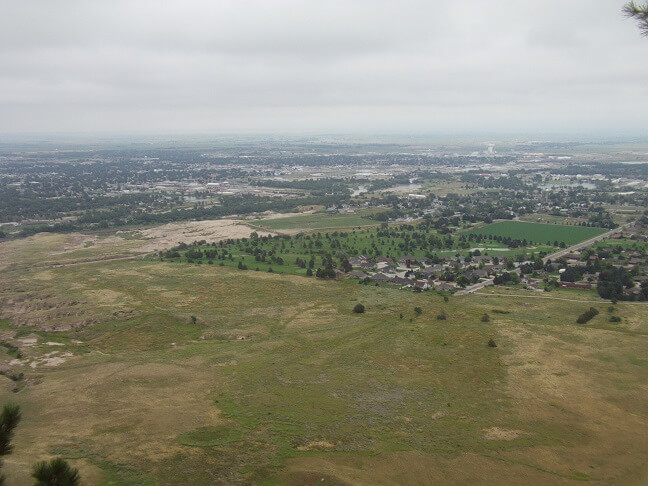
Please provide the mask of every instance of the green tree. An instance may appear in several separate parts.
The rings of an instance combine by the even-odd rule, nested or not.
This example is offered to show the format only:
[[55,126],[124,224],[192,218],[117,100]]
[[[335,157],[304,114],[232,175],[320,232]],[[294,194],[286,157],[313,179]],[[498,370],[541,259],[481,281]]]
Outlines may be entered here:
[[[14,431],[21,419],[20,406],[8,404],[4,406],[2,413],[0,415],[0,457],[11,454],[13,447],[11,443],[14,433]],[[5,484],[5,480],[4,475],[0,475],[0,486]],[[0,462],[0,467],[2,466],[2,462]]]
[[627,17],[636,19],[639,25],[640,30],[642,35],[648,37],[648,3],[643,5],[638,5],[633,1],[632,1],[624,5],[623,11]]
[[76,486],[80,484],[80,477],[77,469],[72,467],[63,458],[55,458],[48,462],[44,461],[37,463],[33,469],[32,477],[36,479],[35,486]]

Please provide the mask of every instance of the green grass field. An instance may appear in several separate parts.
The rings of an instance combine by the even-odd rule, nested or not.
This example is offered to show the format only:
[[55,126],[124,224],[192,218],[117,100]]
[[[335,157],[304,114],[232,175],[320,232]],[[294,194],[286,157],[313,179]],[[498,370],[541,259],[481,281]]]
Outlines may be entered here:
[[[15,266],[0,273],[3,339],[18,344],[24,357],[18,362],[0,346],[0,360],[13,372],[25,372],[22,388],[15,394],[10,378],[0,376],[2,400],[21,404],[24,419],[16,433],[14,453],[2,459],[8,484],[31,485],[30,466],[37,460],[60,455],[80,469],[85,484],[119,485],[150,484],[361,484],[567,484],[588,479],[603,484],[639,484],[646,474],[645,440],[648,423],[648,364],[645,354],[648,325],[643,304],[620,302],[610,313],[608,301],[589,302],[591,294],[552,292],[535,299],[530,292],[496,289],[497,293],[445,299],[432,293],[417,294],[390,289],[209,266],[139,261],[96,262],[52,267],[35,267],[67,258],[64,249],[75,235],[41,235],[0,250]],[[577,315],[594,305],[601,313],[585,326],[575,324]],[[366,305],[365,315],[351,312],[357,302]],[[622,323],[610,323],[609,315],[620,315]],[[485,312],[492,316],[489,323],[480,321]],[[44,361],[62,355],[60,364]],[[448,320],[435,318],[443,309]],[[59,331],[50,330],[52,322],[60,324]],[[486,346],[491,337],[498,347]]]
[[608,230],[603,228],[599,228],[538,223],[513,221],[495,222],[494,223],[462,233],[467,234],[479,234],[487,236],[509,237],[513,239],[530,241],[539,244],[544,244],[547,242],[563,242],[567,245],[572,245],[607,232]]
[[644,251],[648,251],[648,241],[633,240],[624,238],[622,239],[604,239],[597,242],[594,246],[597,248],[613,248],[611,249],[619,248],[629,250]]
[[366,226],[379,225],[378,221],[361,216],[369,213],[349,214],[340,214],[314,213],[301,215],[255,221],[251,224],[270,231],[293,230],[313,230],[329,228],[361,227]]

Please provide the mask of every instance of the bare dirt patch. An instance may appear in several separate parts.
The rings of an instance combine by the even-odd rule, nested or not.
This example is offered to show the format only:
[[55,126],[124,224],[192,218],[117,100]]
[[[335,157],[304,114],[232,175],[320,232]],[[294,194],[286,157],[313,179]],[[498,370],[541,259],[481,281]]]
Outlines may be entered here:
[[37,358],[30,362],[29,366],[34,369],[36,368],[43,367],[50,368],[59,366],[68,360],[73,354],[68,352],[64,353],[60,353],[59,351],[52,351],[54,352],[47,353]]
[[314,440],[316,441],[311,441],[303,445],[297,447],[298,451],[325,450],[330,450],[334,448],[335,444],[325,440]]
[[190,242],[196,240],[206,240],[210,242],[223,240],[247,237],[255,230],[261,235],[269,235],[274,233],[264,231],[260,232],[247,225],[245,221],[224,219],[220,220],[197,221],[177,223],[172,223],[142,230],[141,235],[146,240],[140,249],[147,252],[157,251],[169,248],[181,242]]
[[31,334],[27,336],[22,338],[17,339],[21,346],[26,347],[30,347],[36,344],[38,340],[38,336],[35,335],[35,334]]
[[497,427],[493,427],[485,430],[484,438],[487,440],[498,440],[509,441],[514,440],[524,434],[524,432],[519,430],[510,430],[504,429]]
[[301,216],[302,215],[313,214],[317,211],[313,210],[309,210],[296,213],[273,213],[275,212],[261,213],[260,217],[248,218],[245,219],[253,223],[255,220],[266,219],[279,219],[287,217]]

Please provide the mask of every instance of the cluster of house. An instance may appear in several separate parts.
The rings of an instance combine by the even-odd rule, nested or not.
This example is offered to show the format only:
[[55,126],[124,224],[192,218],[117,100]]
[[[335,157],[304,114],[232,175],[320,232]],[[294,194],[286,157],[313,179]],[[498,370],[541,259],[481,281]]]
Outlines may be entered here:
[[424,290],[432,289],[442,291],[453,291],[459,289],[461,282],[474,283],[491,277],[497,273],[505,270],[505,266],[499,263],[495,264],[490,256],[475,256],[467,263],[463,257],[441,258],[438,263],[432,263],[424,257],[404,256],[396,260],[386,257],[371,258],[362,255],[349,258],[349,262],[354,269],[345,276],[375,283],[386,283],[398,285],[402,288],[408,288]]
[[[588,252],[584,254],[578,251],[572,252],[564,256],[567,267],[580,267],[584,269],[590,267],[592,263],[598,262],[624,268],[634,274],[635,287],[623,289],[626,296],[638,295],[642,292],[640,287],[644,282],[648,281],[648,261],[642,253],[636,250],[630,249],[624,249],[619,252],[614,252],[612,247],[600,247],[594,252]],[[580,279],[573,282],[563,281],[559,281],[559,286],[567,288],[590,289],[594,287],[599,279],[600,272],[594,271],[584,271]],[[566,272],[566,268],[559,269],[559,274]]]
[[[592,289],[599,279],[599,272],[592,269],[598,266],[591,263],[597,262],[624,267],[628,270],[634,270],[636,284],[635,288],[625,289],[625,293],[639,293],[641,284],[648,279],[648,260],[642,252],[631,249],[616,250],[612,248],[599,247],[570,252],[552,265],[537,269],[532,261],[514,262],[487,255],[472,256],[469,260],[462,256],[439,258],[432,262],[423,257],[403,256],[395,260],[388,257],[371,258],[362,255],[349,258],[349,263],[353,268],[348,274],[336,269],[336,276],[359,279],[367,282],[392,284],[421,291],[430,289],[451,292],[472,284],[485,282],[489,284],[497,283],[496,276],[507,273],[514,276],[524,287],[530,290],[543,291],[547,281],[553,281],[563,288]],[[628,238],[640,241],[648,241],[648,226],[637,222],[623,233],[611,237],[615,239]],[[578,281],[566,281],[559,277],[570,267],[581,267],[583,271]]]

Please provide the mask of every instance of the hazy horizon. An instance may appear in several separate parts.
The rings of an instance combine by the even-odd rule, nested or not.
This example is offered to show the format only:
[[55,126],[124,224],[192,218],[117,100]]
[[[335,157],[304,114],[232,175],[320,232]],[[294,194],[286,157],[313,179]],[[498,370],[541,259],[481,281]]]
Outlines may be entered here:
[[624,1],[546,0],[530,4],[509,0],[496,2],[385,1],[329,2],[323,3],[286,1],[211,2],[194,0],[186,2],[120,1],[102,3],[76,1],[18,3],[1,0],[4,11],[0,23],[0,134],[101,134],[174,136],[198,133],[280,135],[316,135],[330,133],[453,136],[482,136],[520,133],[561,136],[646,135],[648,111],[648,42],[621,12]]

